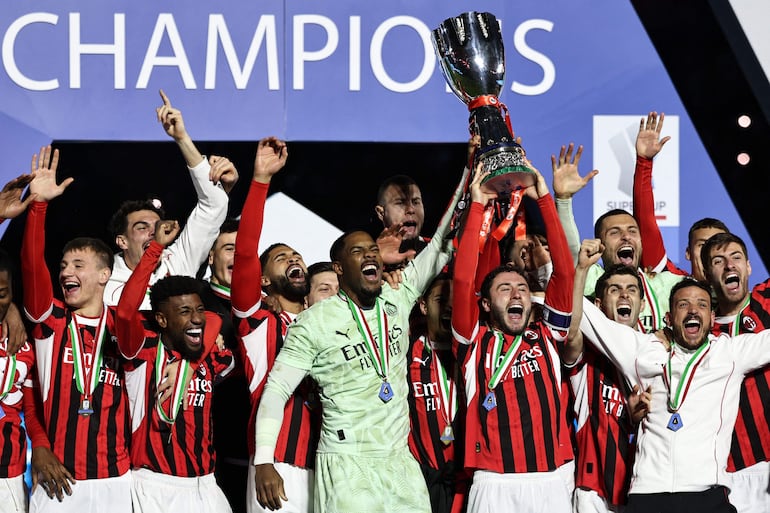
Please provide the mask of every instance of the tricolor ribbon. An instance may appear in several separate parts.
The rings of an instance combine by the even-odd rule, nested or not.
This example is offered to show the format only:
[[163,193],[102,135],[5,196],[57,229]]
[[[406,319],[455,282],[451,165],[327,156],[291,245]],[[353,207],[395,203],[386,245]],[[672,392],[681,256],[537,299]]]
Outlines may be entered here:
[[500,358],[505,340],[504,335],[497,331],[492,331],[496,339],[493,348],[493,359],[491,363],[491,367],[493,371],[487,386],[490,391],[494,389],[498,385],[507,369],[513,361],[522,341],[522,334],[515,337],[510,347],[506,353],[501,364],[496,369],[495,367]]
[[340,291],[339,293],[347,303],[350,310],[355,321],[359,332],[363,338],[364,342],[377,374],[384,382],[388,382],[389,360],[389,356],[387,348],[388,331],[387,322],[387,317],[378,297],[375,302],[375,307],[377,318],[377,322],[378,336],[376,341],[366,320],[362,309],[351,300],[344,291]]
[[698,366],[701,362],[710,348],[711,342],[710,340],[700,346],[690,358],[685,367],[678,384],[674,388],[673,398],[672,395],[672,387],[673,383],[672,364],[671,364],[675,351],[676,344],[672,343],[667,364],[668,365],[664,365],[664,381],[668,391],[668,407],[670,411],[677,412],[682,405],[688,392]]
[[[156,403],[156,409],[161,419],[168,424],[174,423],[187,392],[186,388],[187,380],[190,370],[190,362],[181,358],[173,387],[173,393],[171,397],[170,404],[169,413],[166,413],[159,400]],[[156,387],[160,384],[162,379],[164,370],[167,364],[166,350],[161,340],[159,338],[155,364],[155,375]]]
[[80,338],[80,328],[77,322],[75,313],[73,314],[68,325],[68,329],[70,334],[70,340],[73,356],[76,386],[82,395],[87,399],[91,397],[99,382],[99,377],[103,359],[103,347],[107,332],[106,328],[107,308],[103,306],[103,312],[101,317],[97,326],[96,335],[93,350],[90,354],[90,365],[88,365],[85,348],[83,343]]

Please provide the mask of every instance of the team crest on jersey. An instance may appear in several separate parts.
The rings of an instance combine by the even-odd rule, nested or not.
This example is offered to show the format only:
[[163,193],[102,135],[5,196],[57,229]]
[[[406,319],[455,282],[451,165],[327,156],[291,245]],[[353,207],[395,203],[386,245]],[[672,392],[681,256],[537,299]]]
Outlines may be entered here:
[[756,323],[752,317],[746,316],[743,320],[743,325],[745,329],[751,332],[754,332],[757,326]]
[[385,302],[384,309],[387,315],[392,316],[396,315],[398,311],[397,306],[389,302]]
[[197,369],[199,374],[203,377],[205,377],[207,372],[206,369],[206,367],[201,363]]
[[530,340],[536,340],[539,338],[538,334],[534,330],[528,329],[526,329],[524,333],[524,337]]

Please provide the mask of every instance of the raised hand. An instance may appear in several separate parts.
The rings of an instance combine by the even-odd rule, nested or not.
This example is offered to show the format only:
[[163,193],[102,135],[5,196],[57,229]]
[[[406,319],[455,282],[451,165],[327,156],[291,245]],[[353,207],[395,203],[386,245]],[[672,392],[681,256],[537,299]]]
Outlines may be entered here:
[[154,240],[164,247],[166,247],[174,241],[180,231],[180,227],[178,222],[174,220],[158,220],[155,225]]
[[498,196],[496,191],[486,189],[481,185],[484,179],[489,176],[490,172],[487,170],[483,170],[483,166],[480,162],[476,167],[474,175],[469,187],[472,202],[480,203],[485,206],[489,204],[489,202],[495,200]]
[[224,190],[228,195],[237,182],[239,177],[238,172],[233,163],[228,158],[214,155],[209,158],[209,163],[211,167],[209,173],[209,178],[214,184],[221,183]]
[[586,269],[598,262],[604,250],[604,245],[602,244],[600,239],[585,239],[581,244],[578,256],[578,261],[577,268]]
[[418,252],[412,249],[400,253],[400,247],[403,240],[403,224],[399,223],[383,229],[376,241],[383,263],[387,265],[397,265],[414,258]]
[[63,180],[61,184],[56,184],[56,174],[59,158],[59,150],[53,150],[50,145],[41,148],[39,155],[33,155],[31,165],[31,174],[35,175],[30,184],[30,194],[35,196],[37,201],[42,201],[47,202],[61,195],[64,191],[75,179],[70,177]]
[[525,164],[536,174],[536,182],[534,185],[527,187],[524,191],[526,195],[536,200],[550,193],[544,178],[537,168],[525,157],[524,160]]
[[259,141],[255,158],[254,165],[253,179],[258,182],[269,183],[273,175],[280,171],[284,166],[288,157],[288,149],[285,141],[283,141],[273,136],[270,136]]
[[636,151],[638,156],[651,159],[657,155],[667,141],[671,139],[669,135],[661,139],[660,135],[662,128],[665,114],[661,113],[659,117],[656,112],[650,112],[646,118],[641,118],[639,131],[636,141]]
[[157,119],[162,125],[166,133],[174,139],[178,141],[188,135],[184,123],[181,111],[172,107],[171,102],[162,89],[159,92],[163,102],[162,106],[156,108]]
[[588,184],[594,176],[598,174],[599,170],[592,170],[584,177],[579,176],[578,166],[583,150],[583,145],[578,146],[577,151],[573,154],[575,148],[574,143],[570,143],[567,147],[561,146],[560,153],[558,159],[553,155],[551,156],[553,175],[553,189],[556,198],[563,199],[569,199]]
[[25,188],[34,179],[34,174],[23,174],[7,182],[0,192],[0,218],[7,219],[11,219],[16,217],[20,214],[28,207],[29,203],[37,198],[37,195],[30,194],[26,200],[21,201],[21,197]]

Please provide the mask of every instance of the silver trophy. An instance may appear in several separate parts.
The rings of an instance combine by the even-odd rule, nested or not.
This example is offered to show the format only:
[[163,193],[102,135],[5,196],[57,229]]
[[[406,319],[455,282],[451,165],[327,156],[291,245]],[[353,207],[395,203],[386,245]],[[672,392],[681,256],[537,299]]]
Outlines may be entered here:
[[454,93],[467,105],[470,111],[469,128],[472,135],[481,135],[481,146],[474,155],[474,167],[480,162],[490,173],[483,183],[485,187],[497,191],[503,198],[516,189],[533,185],[536,181],[536,174],[525,164],[524,149],[513,138],[506,106],[497,98],[504,84],[505,63],[503,42],[499,23],[495,16],[489,13],[468,12],[446,20],[433,32],[432,39],[444,76]]

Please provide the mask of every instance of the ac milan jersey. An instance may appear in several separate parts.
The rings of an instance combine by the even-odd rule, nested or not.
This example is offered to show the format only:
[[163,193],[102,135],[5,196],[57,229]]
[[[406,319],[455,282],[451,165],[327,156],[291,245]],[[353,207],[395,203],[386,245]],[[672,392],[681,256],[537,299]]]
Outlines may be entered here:
[[[207,356],[197,365],[193,364],[189,370],[194,373],[183,399],[187,404],[186,410],[181,404],[172,424],[162,419],[157,409],[156,359],[158,354],[158,338],[148,338],[144,347],[133,360],[125,364],[126,380],[132,418],[132,442],[131,455],[133,468],[146,468],[153,471],[179,477],[193,477],[207,475],[214,471],[215,453],[212,441],[212,424],[211,409],[214,379],[219,375],[226,374],[233,366],[232,353],[226,349],[220,350],[214,343],[221,321],[217,315],[207,311],[207,321],[204,335],[208,340],[205,346],[213,346]],[[181,356],[173,350],[166,350],[166,364],[181,360]]]
[[[747,374],[741,387],[738,416],[734,428],[727,470],[733,472],[746,468],[760,462],[770,460],[770,428],[767,421],[770,410],[770,366]],[[770,327],[770,279],[755,286],[751,292],[749,304],[736,316],[717,317],[712,331],[715,335],[726,333],[731,335],[747,333],[756,333]]]
[[[568,439],[560,362],[556,342],[563,340],[569,325],[574,268],[563,231],[551,198],[549,194],[538,201],[547,231],[554,270],[546,291],[543,320],[531,323],[520,336],[520,344],[511,357],[509,366],[501,372],[499,382],[490,388],[491,377],[511,348],[514,338],[479,324],[479,311],[475,295],[475,275],[478,264],[478,235],[484,206],[474,202],[471,206],[459,247],[455,266],[452,322],[458,353],[465,354],[462,361],[467,405],[464,465],[469,468],[505,473],[541,472],[554,470],[564,463],[569,450],[564,445]],[[494,351],[501,334],[503,338],[501,352]],[[488,394],[494,395],[494,401],[487,401]]]
[[[241,340],[238,355],[249,385],[251,404],[248,440],[250,453],[254,455],[256,413],[268,374],[282,345],[287,326],[293,321],[294,316],[287,313],[275,314],[261,307],[261,267],[257,252],[268,185],[252,181],[242,213],[242,218],[252,221],[240,225],[236,240],[231,296],[237,334]],[[287,401],[284,411],[284,417],[275,453],[275,460],[305,468],[313,468],[319,435],[320,414],[311,410],[312,396],[315,386],[311,379],[306,379]]]
[[[120,476],[129,470],[128,434],[130,429],[126,398],[122,384],[123,378],[121,363],[113,336],[115,332],[115,311],[108,308],[105,321],[106,327],[101,366],[91,372],[98,372],[98,381],[89,402],[93,413],[89,415],[78,414],[83,396],[74,378],[75,368],[68,325],[73,321],[73,312],[60,301],[54,300],[51,279],[44,259],[46,202],[33,202],[29,207],[22,247],[22,274],[24,289],[24,307],[27,317],[35,324],[32,333],[42,409],[37,415],[43,422],[53,452],[77,480]],[[76,316],[78,336],[83,345],[86,366],[91,368],[97,328],[101,319]],[[34,447],[36,437],[30,436]]]
[[11,363],[11,359],[6,352],[7,338],[0,343],[0,384],[8,386],[0,389],[0,478],[10,478],[15,477],[23,473],[26,467],[26,433],[21,424],[22,403],[29,400],[23,392],[23,388],[32,388],[31,375],[34,365],[34,352],[30,344],[25,342],[15,355],[15,363]]
[[458,376],[458,368],[451,360],[443,363],[436,352],[429,346],[425,335],[412,341],[407,359],[408,369],[409,391],[408,395],[410,418],[409,446],[412,453],[420,464],[439,470],[443,469],[447,463],[455,460],[456,447],[462,432],[459,425],[463,414],[456,411],[461,402],[457,394]]
[[581,361],[568,370],[574,402],[574,412],[577,426],[576,437],[577,447],[576,486],[595,491],[613,505],[625,504],[631,473],[634,448],[629,439],[633,431],[626,403],[627,388],[621,380],[613,364],[586,343]]

